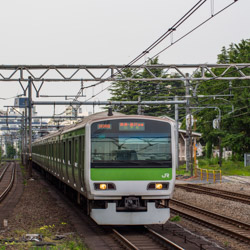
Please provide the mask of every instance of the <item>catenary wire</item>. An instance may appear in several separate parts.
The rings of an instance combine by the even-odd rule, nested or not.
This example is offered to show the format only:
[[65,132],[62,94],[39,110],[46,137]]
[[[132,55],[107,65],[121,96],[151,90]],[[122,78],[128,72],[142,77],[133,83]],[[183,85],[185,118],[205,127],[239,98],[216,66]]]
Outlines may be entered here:
[[[212,16],[207,19],[198,25],[193,29],[188,32],[180,38],[173,43],[162,50],[149,59],[141,65],[141,66],[158,56],[172,46],[184,38],[188,35],[193,32],[200,27],[210,20],[214,17],[216,16],[225,10],[238,1],[239,0],[233,0],[235,1],[231,3],[216,13]],[[89,100],[93,98],[110,88],[112,86],[109,86],[100,91],[99,92],[88,99]],[[104,80],[94,84],[88,86],[84,88],[89,88],[94,87],[106,81]],[[245,68],[237,69],[236,71],[242,70],[243,69],[248,67],[243,67]],[[219,77],[214,77],[214,79],[211,79],[205,81],[213,80]],[[230,73],[232,73],[231,71]]]

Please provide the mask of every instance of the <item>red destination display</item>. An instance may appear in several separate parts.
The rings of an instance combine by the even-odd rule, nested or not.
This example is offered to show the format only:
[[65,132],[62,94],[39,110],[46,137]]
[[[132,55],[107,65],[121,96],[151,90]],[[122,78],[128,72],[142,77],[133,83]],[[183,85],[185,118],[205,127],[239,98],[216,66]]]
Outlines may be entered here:
[[111,129],[111,124],[98,124],[98,129]]
[[120,122],[119,125],[119,130],[122,131],[143,131],[145,130],[145,126],[144,122]]

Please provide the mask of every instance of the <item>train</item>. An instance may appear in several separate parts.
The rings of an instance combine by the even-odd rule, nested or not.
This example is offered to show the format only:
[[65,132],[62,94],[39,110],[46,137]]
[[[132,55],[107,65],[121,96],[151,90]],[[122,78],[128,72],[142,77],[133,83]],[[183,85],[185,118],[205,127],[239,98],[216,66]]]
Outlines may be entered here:
[[88,215],[98,224],[103,225],[139,225],[162,224],[166,223],[170,216],[169,202],[174,190],[176,166],[176,147],[175,143],[176,129],[173,119],[155,117],[143,115],[126,115],[116,112],[110,114],[105,111],[88,116],[78,123],[62,128],[57,131],[40,138],[32,143],[32,162],[46,173],[52,176],[54,181],[59,182],[77,194],[77,201],[84,201]]

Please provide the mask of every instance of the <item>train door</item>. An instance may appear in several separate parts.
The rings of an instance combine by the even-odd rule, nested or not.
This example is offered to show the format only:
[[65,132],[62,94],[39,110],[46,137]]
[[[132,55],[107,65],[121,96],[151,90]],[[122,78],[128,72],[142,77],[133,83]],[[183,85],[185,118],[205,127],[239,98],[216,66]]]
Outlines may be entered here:
[[51,166],[51,143],[49,142],[48,152],[49,158],[48,157],[49,163],[48,165],[50,170]]
[[67,159],[66,154],[66,140],[63,140],[62,145],[62,169],[61,167],[62,171],[62,179],[66,181],[67,177],[66,172],[66,157]]
[[79,182],[81,187],[81,191],[84,191],[84,185],[85,187],[84,182],[84,149],[85,141],[84,143],[85,136],[80,136],[79,139],[79,165],[78,170]]
[[73,175],[73,148],[74,144],[73,143],[73,139],[69,139],[68,142],[68,154],[67,169],[68,179],[68,183],[70,182],[72,186],[74,184]]
[[76,180],[78,180],[78,156],[79,152],[78,154],[79,149],[78,144],[78,139],[76,136],[73,140],[73,146],[74,144],[73,151],[73,156],[72,171],[73,169],[72,174],[75,188],[77,186],[79,186]]
[[66,170],[65,175],[65,179],[67,182],[68,184],[69,182],[69,168],[71,167],[69,159],[70,156],[71,158],[71,143],[69,146],[69,141],[67,138],[66,143],[66,159],[65,163],[67,164],[65,164]]
[[46,166],[49,167],[49,145],[47,141],[46,146]]
[[58,145],[59,147],[58,141],[55,141],[55,173],[54,173],[57,177],[58,173],[58,157],[59,159],[58,154]]
[[59,163],[59,175],[62,180],[63,173],[63,169],[62,171],[63,165],[63,143],[60,139],[59,144],[59,160],[60,158]]
[[52,140],[51,147],[51,157],[52,155],[51,160],[51,172],[54,173],[54,159],[55,155],[53,154],[55,154],[54,150],[54,146],[55,142],[53,141]]

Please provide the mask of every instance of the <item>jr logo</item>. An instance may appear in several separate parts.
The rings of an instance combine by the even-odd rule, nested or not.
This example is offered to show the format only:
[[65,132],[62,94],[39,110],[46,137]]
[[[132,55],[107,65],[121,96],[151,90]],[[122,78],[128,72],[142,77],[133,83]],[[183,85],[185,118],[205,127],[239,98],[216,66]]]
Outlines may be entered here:
[[169,173],[164,173],[164,175],[162,175],[162,178],[169,178]]

